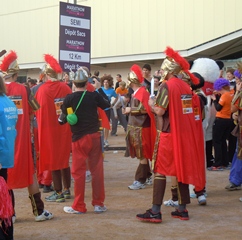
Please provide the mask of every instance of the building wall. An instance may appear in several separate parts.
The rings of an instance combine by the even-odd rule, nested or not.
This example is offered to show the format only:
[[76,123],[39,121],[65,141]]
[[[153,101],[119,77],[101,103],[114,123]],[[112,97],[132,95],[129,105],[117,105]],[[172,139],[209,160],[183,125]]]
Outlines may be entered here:
[[[241,18],[242,0],[236,0],[148,0],[96,0],[80,1],[76,3],[83,5],[90,6],[92,9],[91,31],[92,29],[91,55],[92,59],[99,58],[122,56],[127,56],[127,62],[130,56],[141,54],[158,53],[163,51],[168,44],[175,49],[180,50],[188,49],[241,28]],[[8,50],[13,49],[17,51],[20,64],[36,63],[43,62],[43,54],[48,53],[52,54],[58,58],[59,30],[59,0],[44,0],[38,1],[34,0],[13,0],[11,1],[4,1],[0,9],[0,18],[2,34],[0,48]]]

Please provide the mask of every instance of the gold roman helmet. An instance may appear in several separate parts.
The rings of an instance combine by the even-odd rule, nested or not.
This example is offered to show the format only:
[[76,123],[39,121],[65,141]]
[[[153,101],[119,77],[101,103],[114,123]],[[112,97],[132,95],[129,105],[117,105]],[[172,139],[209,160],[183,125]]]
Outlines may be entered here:
[[60,74],[62,73],[62,69],[58,62],[57,61],[52,55],[46,54],[45,53],[44,57],[46,64],[43,66],[42,70],[41,75],[45,75],[49,76],[49,77],[54,79],[58,79],[58,74]]
[[179,74],[179,73],[181,70],[188,71],[190,67],[189,63],[182,57],[180,56],[178,52],[174,51],[171,47],[167,47],[165,51],[167,57],[166,57],[161,66],[162,73],[161,80],[159,81],[163,81],[167,77],[168,73],[175,75]]
[[3,73],[5,79],[6,79],[19,72],[19,67],[17,61],[17,56],[16,52],[12,51],[10,51],[10,53],[4,57],[0,66],[0,68]]
[[75,76],[73,82],[78,83],[87,82],[88,80],[89,71],[87,67],[81,66],[83,67],[81,67],[76,71]]
[[131,68],[130,70],[131,70],[129,74],[128,75],[128,81],[131,83],[138,84],[136,85],[141,85],[141,84],[143,81],[142,70],[138,65],[134,64]]
[[160,81],[161,82],[165,79],[169,72],[170,73],[171,73],[175,75],[179,73],[181,70],[181,66],[177,63],[176,63],[174,59],[170,57],[166,57],[163,62],[160,68],[161,68],[162,72],[161,78]]

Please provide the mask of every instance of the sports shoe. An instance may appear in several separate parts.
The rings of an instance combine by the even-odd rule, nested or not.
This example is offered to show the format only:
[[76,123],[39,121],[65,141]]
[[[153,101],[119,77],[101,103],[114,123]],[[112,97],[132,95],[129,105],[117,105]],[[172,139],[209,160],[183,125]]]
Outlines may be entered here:
[[80,212],[75,210],[71,207],[66,206],[63,208],[64,212],[72,214],[83,214],[83,212]]
[[141,221],[156,223],[161,223],[162,221],[162,216],[161,212],[155,213],[154,214],[150,208],[149,210],[148,210],[143,214],[137,214],[136,217],[138,219]]
[[104,140],[104,147],[108,147],[109,145],[108,141],[106,140]]
[[206,205],[207,204],[205,195],[202,195],[197,198],[198,200],[198,204],[201,205]]
[[65,202],[65,198],[63,194],[64,193],[58,193],[55,191],[52,195],[45,197],[45,200],[49,202]]
[[189,211],[185,210],[181,212],[177,209],[175,211],[171,212],[171,216],[174,218],[179,218],[181,220],[189,220],[189,217],[188,212]]
[[14,213],[12,217],[12,223],[15,223],[16,219],[16,214]]
[[86,171],[86,175],[85,182],[87,183],[92,181],[92,177],[90,171]]
[[101,206],[95,205],[94,208],[94,212],[97,213],[102,213],[107,211],[107,210],[106,206]]
[[71,198],[71,194],[69,189],[67,189],[63,191],[64,198],[66,199],[70,199]]
[[53,185],[47,186],[48,185],[44,185],[43,189],[43,193],[48,193],[54,191],[53,187],[51,186]]
[[230,191],[237,190],[241,190],[241,186],[239,185],[235,185],[235,184],[231,182],[224,188]]
[[190,198],[196,198],[196,194],[194,193],[190,193]]
[[178,207],[178,201],[174,201],[171,199],[167,200],[169,201],[164,201],[164,204],[165,206]]
[[44,210],[42,214],[35,217],[35,221],[40,222],[38,221],[43,221],[52,219],[53,218],[53,214],[46,210]]
[[146,185],[152,185],[153,183],[153,181],[152,176],[148,178],[147,177],[145,184]]
[[240,200],[238,201],[241,201],[242,203],[242,197],[238,199]]
[[210,171],[223,171],[224,170],[221,166],[217,167],[213,166],[208,168],[206,168]]
[[142,183],[138,181],[134,181],[132,185],[131,185],[127,187],[131,190],[136,190],[145,188],[145,184],[142,184]]

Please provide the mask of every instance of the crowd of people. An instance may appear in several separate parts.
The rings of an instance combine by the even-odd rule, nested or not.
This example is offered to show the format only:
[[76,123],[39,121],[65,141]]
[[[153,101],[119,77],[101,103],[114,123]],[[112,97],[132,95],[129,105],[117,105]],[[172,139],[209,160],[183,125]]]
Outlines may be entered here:
[[[162,222],[161,205],[176,207],[170,216],[184,220],[190,219],[187,208],[193,191],[200,205],[206,205],[206,168],[211,171],[221,171],[231,168],[229,183],[225,188],[230,191],[240,189],[242,181],[241,120],[242,99],[241,86],[242,63],[238,63],[237,69],[228,69],[224,79],[222,70],[223,62],[210,59],[198,59],[193,62],[188,62],[171,48],[167,46],[166,55],[160,69],[152,74],[151,65],[145,64],[142,68],[135,64],[131,66],[127,80],[123,80],[121,75],[117,73],[115,88],[113,78],[109,73],[99,77],[99,71],[95,71],[93,76],[86,67],[81,67],[75,72],[63,73],[58,61],[51,55],[45,53],[44,58],[45,63],[38,81],[30,78],[24,85],[17,82],[19,69],[16,52],[10,51],[2,60],[0,67],[1,72],[0,81],[0,175],[4,180],[0,184],[8,188],[8,194],[1,204],[7,206],[0,216],[1,222],[0,233],[1,239],[13,239],[13,223],[16,217],[14,206],[14,189],[27,187],[35,221],[43,221],[53,219],[53,214],[45,209],[40,190],[51,194],[44,199],[48,202],[62,202],[71,197],[71,175],[74,180],[74,200],[71,206],[64,207],[64,212],[74,214],[84,214],[87,210],[84,199],[85,193],[85,182],[92,181],[92,204],[96,213],[106,212],[103,161],[103,150],[109,146],[108,137],[117,137],[117,125],[121,125],[126,134],[126,146],[125,157],[138,158],[138,164],[132,184],[127,187],[131,190],[137,190],[153,184],[152,207],[143,213],[137,214],[136,218],[142,221],[157,223]],[[172,176],[171,199],[164,201],[167,176]],[[69,160],[72,152],[72,165],[70,169]]]

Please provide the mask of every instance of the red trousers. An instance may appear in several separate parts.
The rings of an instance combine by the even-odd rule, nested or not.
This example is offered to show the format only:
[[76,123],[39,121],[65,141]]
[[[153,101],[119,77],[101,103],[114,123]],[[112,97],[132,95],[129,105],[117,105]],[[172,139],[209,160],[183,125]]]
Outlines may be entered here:
[[105,200],[104,181],[103,158],[102,154],[100,133],[98,132],[93,134],[89,134],[76,141],[72,143],[72,167],[71,172],[74,179],[74,192],[75,196],[74,201],[72,205],[72,208],[77,211],[83,212],[87,212],[85,201],[84,203],[85,189],[86,165],[86,160],[88,159],[89,170],[90,170],[92,177],[92,206],[96,205],[103,206],[104,198]]

